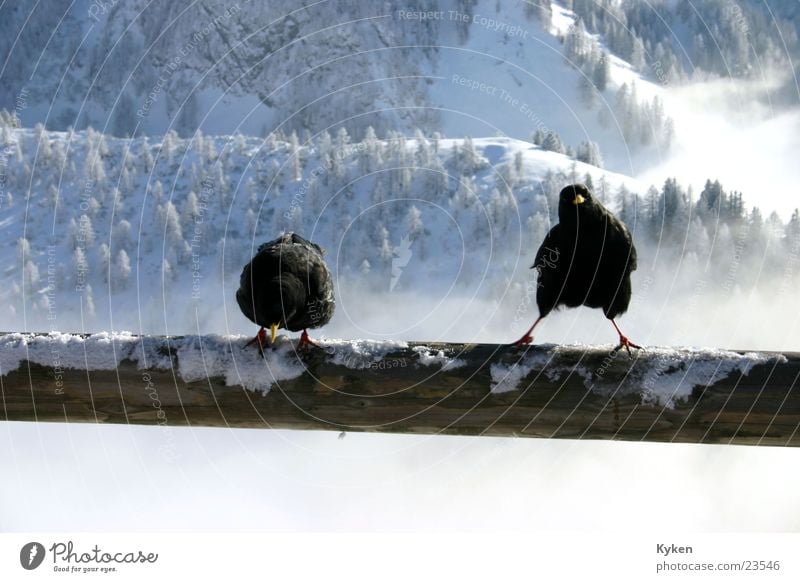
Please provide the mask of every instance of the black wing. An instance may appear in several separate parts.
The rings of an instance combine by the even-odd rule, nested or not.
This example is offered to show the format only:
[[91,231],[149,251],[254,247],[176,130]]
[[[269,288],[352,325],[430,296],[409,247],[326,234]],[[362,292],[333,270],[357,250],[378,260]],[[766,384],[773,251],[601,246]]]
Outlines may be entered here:
[[609,232],[606,240],[607,250],[611,255],[627,262],[624,272],[628,274],[637,269],[638,265],[638,259],[636,249],[631,234],[625,225],[611,213],[606,211],[608,215],[607,222]]
[[561,235],[561,224],[556,224],[548,233],[538,250],[533,265],[529,268],[539,270],[541,274],[542,268],[554,268],[561,253],[560,243]]

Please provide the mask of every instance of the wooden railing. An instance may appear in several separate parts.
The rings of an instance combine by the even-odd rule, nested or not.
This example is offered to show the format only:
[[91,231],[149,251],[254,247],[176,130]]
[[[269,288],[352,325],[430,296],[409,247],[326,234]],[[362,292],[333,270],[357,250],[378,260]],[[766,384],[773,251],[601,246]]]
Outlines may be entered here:
[[[388,350],[383,356],[357,353],[347,344],[327,344],[298,354],[286,340],[277,351],[267,350],[265,359],[241,338],[203,337],[63,336],[0,333],[0,418],[8,421],[85,422],[149,425],[235,427],[586,439],[800,446],[800,353],[755,353],[648,349],[630,356],[597,348],[534,346],[524,349],[496,345],[432,344],[414,343]],[[263,370],[263,377],[253,385],[253,370]]]

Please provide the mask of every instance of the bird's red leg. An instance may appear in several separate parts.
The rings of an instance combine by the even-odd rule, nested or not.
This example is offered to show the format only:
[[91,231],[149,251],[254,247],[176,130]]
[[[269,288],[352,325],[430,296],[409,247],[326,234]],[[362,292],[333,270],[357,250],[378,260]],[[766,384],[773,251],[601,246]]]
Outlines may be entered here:
[[310,346],[316,347],[321,349],[321,347],[310,339],[306,329],[304,329],[299,340],[298,349],[306,349]]
[[532,333],[537,325],[544,317],[540,316],[523,336],[518,340],[509,345],[519,347],[526,345],[529,345],[533,340]]
[[642,347],[630,341],[621,331],[619,327],[612,318],[611,321],[619,335],[620,339],[620,343],[613,351],[615,352],[624,347],[627,351],[629,355],[632,355],[630,348],[641,349]]
[[262,326],[259,331],[254,338],[247,343],[246,348],[253,344],[257,344],[259,349],[263,354],[264,347],[267,343],[267,338],[266,329]]

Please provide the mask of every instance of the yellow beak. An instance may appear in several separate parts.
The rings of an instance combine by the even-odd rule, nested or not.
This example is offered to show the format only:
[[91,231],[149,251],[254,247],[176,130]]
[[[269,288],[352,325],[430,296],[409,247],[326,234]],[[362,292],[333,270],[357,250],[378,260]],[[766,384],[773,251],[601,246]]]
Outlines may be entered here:
[[582,195],[578,194],[577,194],[575,198],[573,199],[572,203],[577,206],[578,205],[585,203],[585,199]]
[[271,345],[274,345],[276,338],[278,328],[278,324],[273,323],[271,326]]

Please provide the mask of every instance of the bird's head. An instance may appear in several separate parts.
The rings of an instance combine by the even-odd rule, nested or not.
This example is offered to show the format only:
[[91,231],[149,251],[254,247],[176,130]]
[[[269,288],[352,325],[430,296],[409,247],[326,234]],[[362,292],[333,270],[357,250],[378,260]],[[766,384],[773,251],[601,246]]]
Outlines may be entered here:
[[576,217],[592,207],[594,202],[590,191],[584,184],[573,184],[567,186],[561,190],[559,198],[559,221],[569,220],[572,217]]

